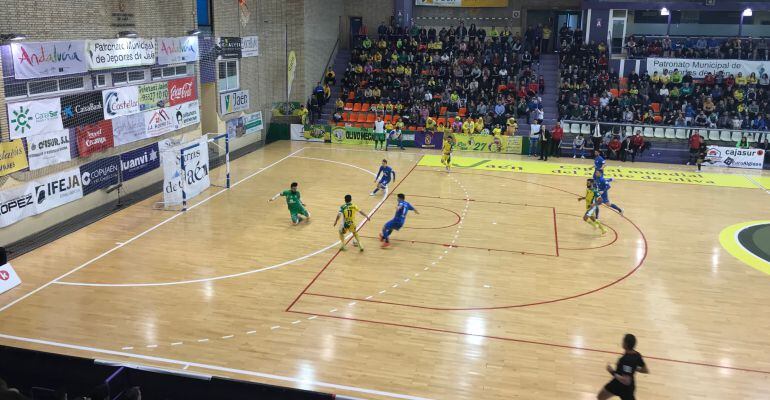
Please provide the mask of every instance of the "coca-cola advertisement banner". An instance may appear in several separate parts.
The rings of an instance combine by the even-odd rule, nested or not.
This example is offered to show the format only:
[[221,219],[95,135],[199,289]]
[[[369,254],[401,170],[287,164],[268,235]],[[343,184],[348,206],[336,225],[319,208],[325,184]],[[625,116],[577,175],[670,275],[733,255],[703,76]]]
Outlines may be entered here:
[[87,157],[94,153],[106,150],[114,146],[114,142],[112,126],[112,121],[105,120],[98,123],[75,128],[76,132],[78,147],[78,152],[81,157]]
[[93,124],[102,120],[104,116],[102,93],[98,91],[66,96],[61,97],[61,114],[64,128],[69,128],[81,125]]
[[173,106],[192,101],[197,99],[197,94],[195,78],[193,77],[189,77],[168,81],[169,99],[169,105]]

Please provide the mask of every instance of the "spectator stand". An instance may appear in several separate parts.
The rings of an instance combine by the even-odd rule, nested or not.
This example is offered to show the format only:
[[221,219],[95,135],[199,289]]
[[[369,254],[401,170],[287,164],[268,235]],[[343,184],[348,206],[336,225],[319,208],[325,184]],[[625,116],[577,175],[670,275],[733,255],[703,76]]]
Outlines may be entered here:
[[645,142],[649,144],[649,148],[638,160],[649,162],[655,162],[679,164],[685,163],[688,159],[689,139],[695,133],[700,134],[706,143],[727,147],[734,147],[744,136],[752,147],[761,147],[766,140],[770,140],[770,132],[762,131],[719,129],[712,129],[700,127],[681,127],[639,124],[631,124],[608,122],[596,122],[577,120],[563,120],[564,138],[562,142],[562,149],[571,151],[571,144],[575,136],[581,133],[586,140],[586,148],[592,148],[591,137],[595,132],[597,123],[602,139],[602,150],[606,149],[607,144],[612,137],[617,137],[621,142],[626,138],[632,136],[639,131]]

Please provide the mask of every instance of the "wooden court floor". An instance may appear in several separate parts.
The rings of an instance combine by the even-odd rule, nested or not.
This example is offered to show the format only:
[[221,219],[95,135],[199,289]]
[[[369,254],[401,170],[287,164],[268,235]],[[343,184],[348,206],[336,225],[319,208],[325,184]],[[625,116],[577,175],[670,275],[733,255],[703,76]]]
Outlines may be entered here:
[[[614,181],[611,199],[626,209],[623,216],[604,208],[600,213],[611,231],[603,237],[582,221],[584,178],[457,169],[451,174],[417,164],[424,152],[414,151],[379,153],[366,148],[278,142],[233,162],[234,187],[227,191],[213,187],[198,197],[187,213],[152,210],[153,198],[130,207],[12,261],[25,283],[0,297],[0,344],[317,390],[370,399],[592,399],[609,378],[604,365],[616,362],[623,334],[635,333],[652,374],[637,376],[638,399],[769,399],[770,393],[770,277],[734,258],[721,247],[718,234],[728,225],[767,218],[770,196],[761,189],[722,188],[651,182]],[[338,251],[334,217],[345,193],[373,217],[360,230],[365,251]],[[403,230],[394,233],[392,248],[381,250],[376,235],[395,210],[395,193],[404,193],[421,214],[410,214]],[[266,201],[296,180],[312,217],[310,223],[292,227],[284,201]],[[368,196],[379,162],[386,155],[398,175],[388,198]]]

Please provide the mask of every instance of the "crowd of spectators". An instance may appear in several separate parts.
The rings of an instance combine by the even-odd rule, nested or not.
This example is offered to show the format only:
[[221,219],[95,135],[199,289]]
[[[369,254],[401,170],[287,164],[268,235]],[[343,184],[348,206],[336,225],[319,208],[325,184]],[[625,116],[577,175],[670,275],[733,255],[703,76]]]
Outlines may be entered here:
[[[30,393],[25,393],[19,389],[11,387],[2,379],[0,379],[0,400],[25,400],[42,398],[50,400],[65,400],[69,399],[80,400],[110,400],[112,399],[108,385],[101,384],[84,394],[75,394],[70,392],[65,388],[61,388],[54,390],[39,388],[35,388],[36,392]],[[120,394],[120,399],[131,400],[141,400],[142,396],[141,391],[139,387],[131,387]]]
[[634,72],[620,79],[616,71],[608,67],[607,46],[603,43],[575,44],[561,46],[561,78],[558,105],[560,119],[641,124],[656,124],[679,127],[723,128],[764,131],[768,129],[770,109],[770,79],[767,74],[744,76],[740,73],[733,75],[720,71],[697,80],[688,73],[683,73],[676,69],[659,72],[638,74]]
[[649,37],[642,35],[630,35],[626,41],[627,54],[629,58],[664,57],[680,58],[721,59],[768,60],[768,49],[770,45],[767,39],[762,38],[754,39],[750,37],[743,38],[737,37],[730,38],[702,37],[672,38],[668,36],[662,36]]
[[462,128],[463,119],[467,117],[484,123],[476,126],[487,127],[490,132],[495,128],[505,127],[512,118],[525,117],[529,120],[543,113],[541,95],[546,89],[546,82],[536,71],[541,45],[549,46],[551,33],[546,29],[549,38],[545,41],[543,27],[530,27],[523,36],[511,32],[507,27],[500,29],[493,27],[488,30],[461,22],[457,27],[430,28],[416,26],[406,29],[381,24],[375,37],[361,36],[351,52],[351,60],[341,80],[342,96],[336,103],[335,123],[342,120],[342,106],[347,102],[368,103],[376,114],[399,115],[402,122],[409,126],[424,126],[431,123],[429,117],[443,117],[443,109],[451,116],[459,115],[455,127]]

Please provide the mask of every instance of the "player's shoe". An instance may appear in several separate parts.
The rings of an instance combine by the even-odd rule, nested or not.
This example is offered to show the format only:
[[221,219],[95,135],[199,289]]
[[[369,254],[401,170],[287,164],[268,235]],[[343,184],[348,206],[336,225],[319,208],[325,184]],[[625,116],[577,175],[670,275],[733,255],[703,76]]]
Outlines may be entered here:
[[390,246],[390,243],[388,242],[383,242],[381,246],[381,248],[386,248]]

